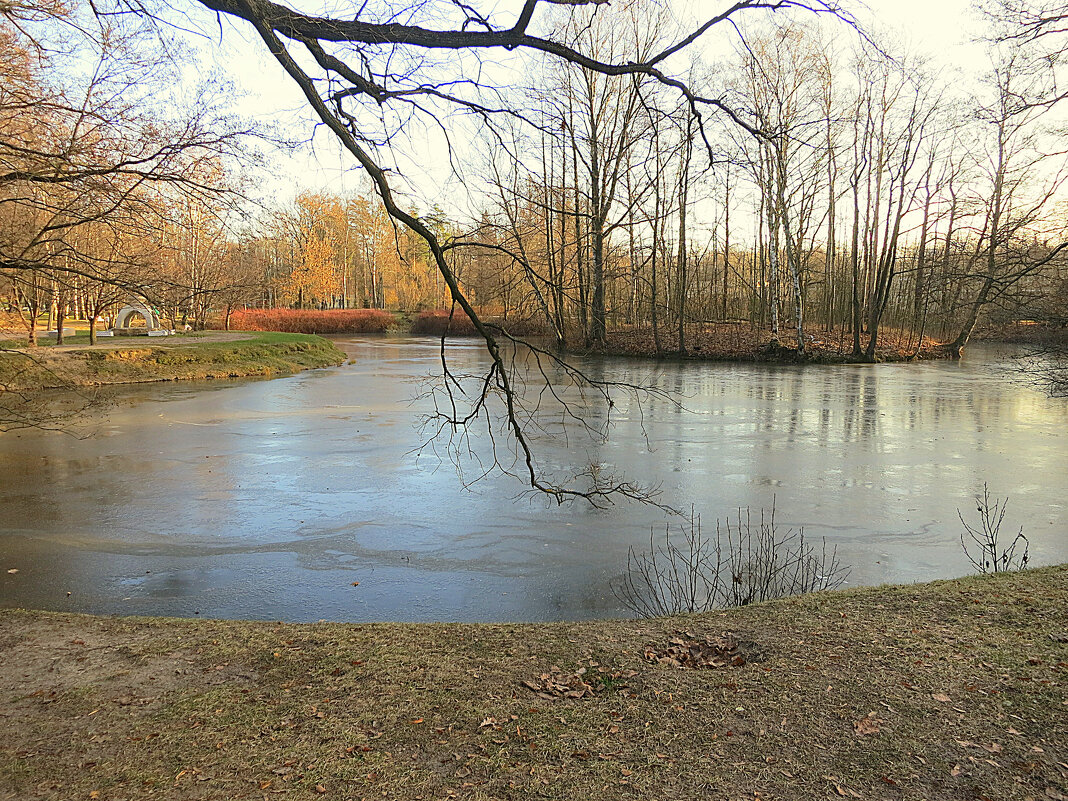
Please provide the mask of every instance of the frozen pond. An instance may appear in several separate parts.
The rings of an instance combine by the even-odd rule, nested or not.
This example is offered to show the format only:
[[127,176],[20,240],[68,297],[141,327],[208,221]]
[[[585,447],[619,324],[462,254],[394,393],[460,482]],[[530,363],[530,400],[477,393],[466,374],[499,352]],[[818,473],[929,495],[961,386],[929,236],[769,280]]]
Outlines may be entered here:
[[[608,585],[623,568],[629,546],[641,546],[667,522],[663,512],[623,501],[603,510],[516,497],[523,488],[513,479],[494,475],[465,490],[450,462],[413,453],[423,440],[415,420],[427,407],[420,380],[439,368],[437,340],[368,338],[338,340],[355,362],[278,380],[150,385],[123,388],[78,439],[64,433],[29,431],[0,435],[0,605],[90,612],[293,620],[545,620],[627,615]],[[1068,560],[1068,400],[1047,398],[1002,365],[1009,357],[993,348],[973,347],[962,363],[805,368],[616,360],[584,363],[599,376],[658,386],[683,399],[685,410],[656,397],[644,400],[641,415],[625,397],[612,415],[618,420],[607,443],[595,446],[577,435],[536,445],[545,463],[580,469],[593,463],[663,487],[664,501],[701,512],[706,528],[736,508],[777,506],[779,523],[836,546],[853,584],[919,581],[968,573],[956,510],[975,513],[971,498],[987,481],[993,495],[1010,497],[1005,529],[1025,526],[1034,565]],[[474,341],[448,346],[456,370],[479,370],[488,358]]]

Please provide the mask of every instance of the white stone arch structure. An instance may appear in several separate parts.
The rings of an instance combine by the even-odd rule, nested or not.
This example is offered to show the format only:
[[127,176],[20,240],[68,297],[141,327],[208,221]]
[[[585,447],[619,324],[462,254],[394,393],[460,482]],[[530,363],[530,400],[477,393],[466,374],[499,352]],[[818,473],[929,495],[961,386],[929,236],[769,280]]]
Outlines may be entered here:
[[128,328],[130,319],[135,315],[141,315],[145,320],[147,330],[150,332],[161,328],[159,320],[155,312],[145,304],[141,303],[133,303],[123,307],[117,314],[113,325],[113,329],[123,329]]

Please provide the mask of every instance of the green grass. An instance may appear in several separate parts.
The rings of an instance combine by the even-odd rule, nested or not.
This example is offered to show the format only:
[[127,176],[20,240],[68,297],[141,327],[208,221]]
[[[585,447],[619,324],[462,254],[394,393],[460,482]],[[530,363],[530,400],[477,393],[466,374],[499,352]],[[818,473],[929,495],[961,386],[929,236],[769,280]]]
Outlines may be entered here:
[[[85,798],[255,798],[498,799],[677,798],[1054,799],[1068,792],[1068,709],[1063,683],[1068,655],[1068,565],[1015,574],[810,595],[712,614],[671,619],[526,625],[290,624],[94,617],[19,611],[0,612],[0,682],[7,735],[0,740],[0,797]],[[665,643],[679,629],[698,634],[734,633],[748,662],[742,667],[696,670],[651,663],[642,656],[646,647]],[[538,697],[521,683],[545,673],[573,674],[582,668],[612,677],[602,691],[579,699]]]
[[[48,388],[156,381],[287,374],[304,369],[341,364],[346,356],[331,343],[317,336],[255,331],[238,340],[216,341],[201,333],[162,338],[147,337],[102,339],[97,347],[59,350],[47,346],[15,352],[0,353],[0,384],[10,390],[29,391]],[[71,343],[77,345],[80,337],[75,337]]]

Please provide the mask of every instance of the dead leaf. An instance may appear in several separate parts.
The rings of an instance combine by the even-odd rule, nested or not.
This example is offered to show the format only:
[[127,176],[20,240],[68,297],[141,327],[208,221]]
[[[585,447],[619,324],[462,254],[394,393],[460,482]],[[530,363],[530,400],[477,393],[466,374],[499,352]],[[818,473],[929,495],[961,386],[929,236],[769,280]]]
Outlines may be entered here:
[[422,724],[425,720],[422,718],[411,719],[410,723],[414,725],[415,724]]
[[317,784],[315,788],[315,792],[319,794],[324,794],[327,792],[327,788],[321,784]]
[[931,695],[932,699],[940,702],[945,703],[951,702],[952,699],[947,695],[943,693],[935,693]]
[[951,770],[951,775],[955,777],[960,775],[962,773],[962,769],[960,765],[956,764]]
[[857,736],[868,736],[880,733],[882,720],[877,717],[875,712],[871,712],[865,717],[859,720],[855,721],[853,725],[854,731]]

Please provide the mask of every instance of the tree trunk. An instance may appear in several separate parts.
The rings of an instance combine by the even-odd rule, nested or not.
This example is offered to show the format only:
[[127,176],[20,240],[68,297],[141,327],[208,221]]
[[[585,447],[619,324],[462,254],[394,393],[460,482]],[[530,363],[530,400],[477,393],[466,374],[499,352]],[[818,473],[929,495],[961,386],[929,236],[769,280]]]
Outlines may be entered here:
[[63,330],[66,314],[66,298],[64,292],[58,292],[56,299],[56,318],[57,328],[56,345],[64,345],[64,334]]
[[724,230],[722,286],[722,298],[721,317],[725,322],[728,318],[728,289],[730,242],[730,176],[728,165],[725,180]]
[[853,198],[854,197],[851,264],[852,270],[852,295],[851,299],[852,315],[852,331],[853,345],[852,354],[854,358],[862,357],[861,338],[861,311],[859,234],[860,219],[859,214],[859,184],[854,184]]
[[679,179],[679,226],[678,259],[678,351],[681,356],[686,354],[685,332],[688,258],[686,233],[687,211],[687,200],[689,184],[689,172],[692,153],[693,116],[688,114]]
[[598,147],[591,142],[591,213],[591,229],[592,259],[591,282],[591,317],[590,338],[595,344],[603,346],[606,342],[605,267],[604,263],[605,253],[604,230],[606,214],[606,209],[602,208],[606,201],[601,196],[601,178],[598,159]]

